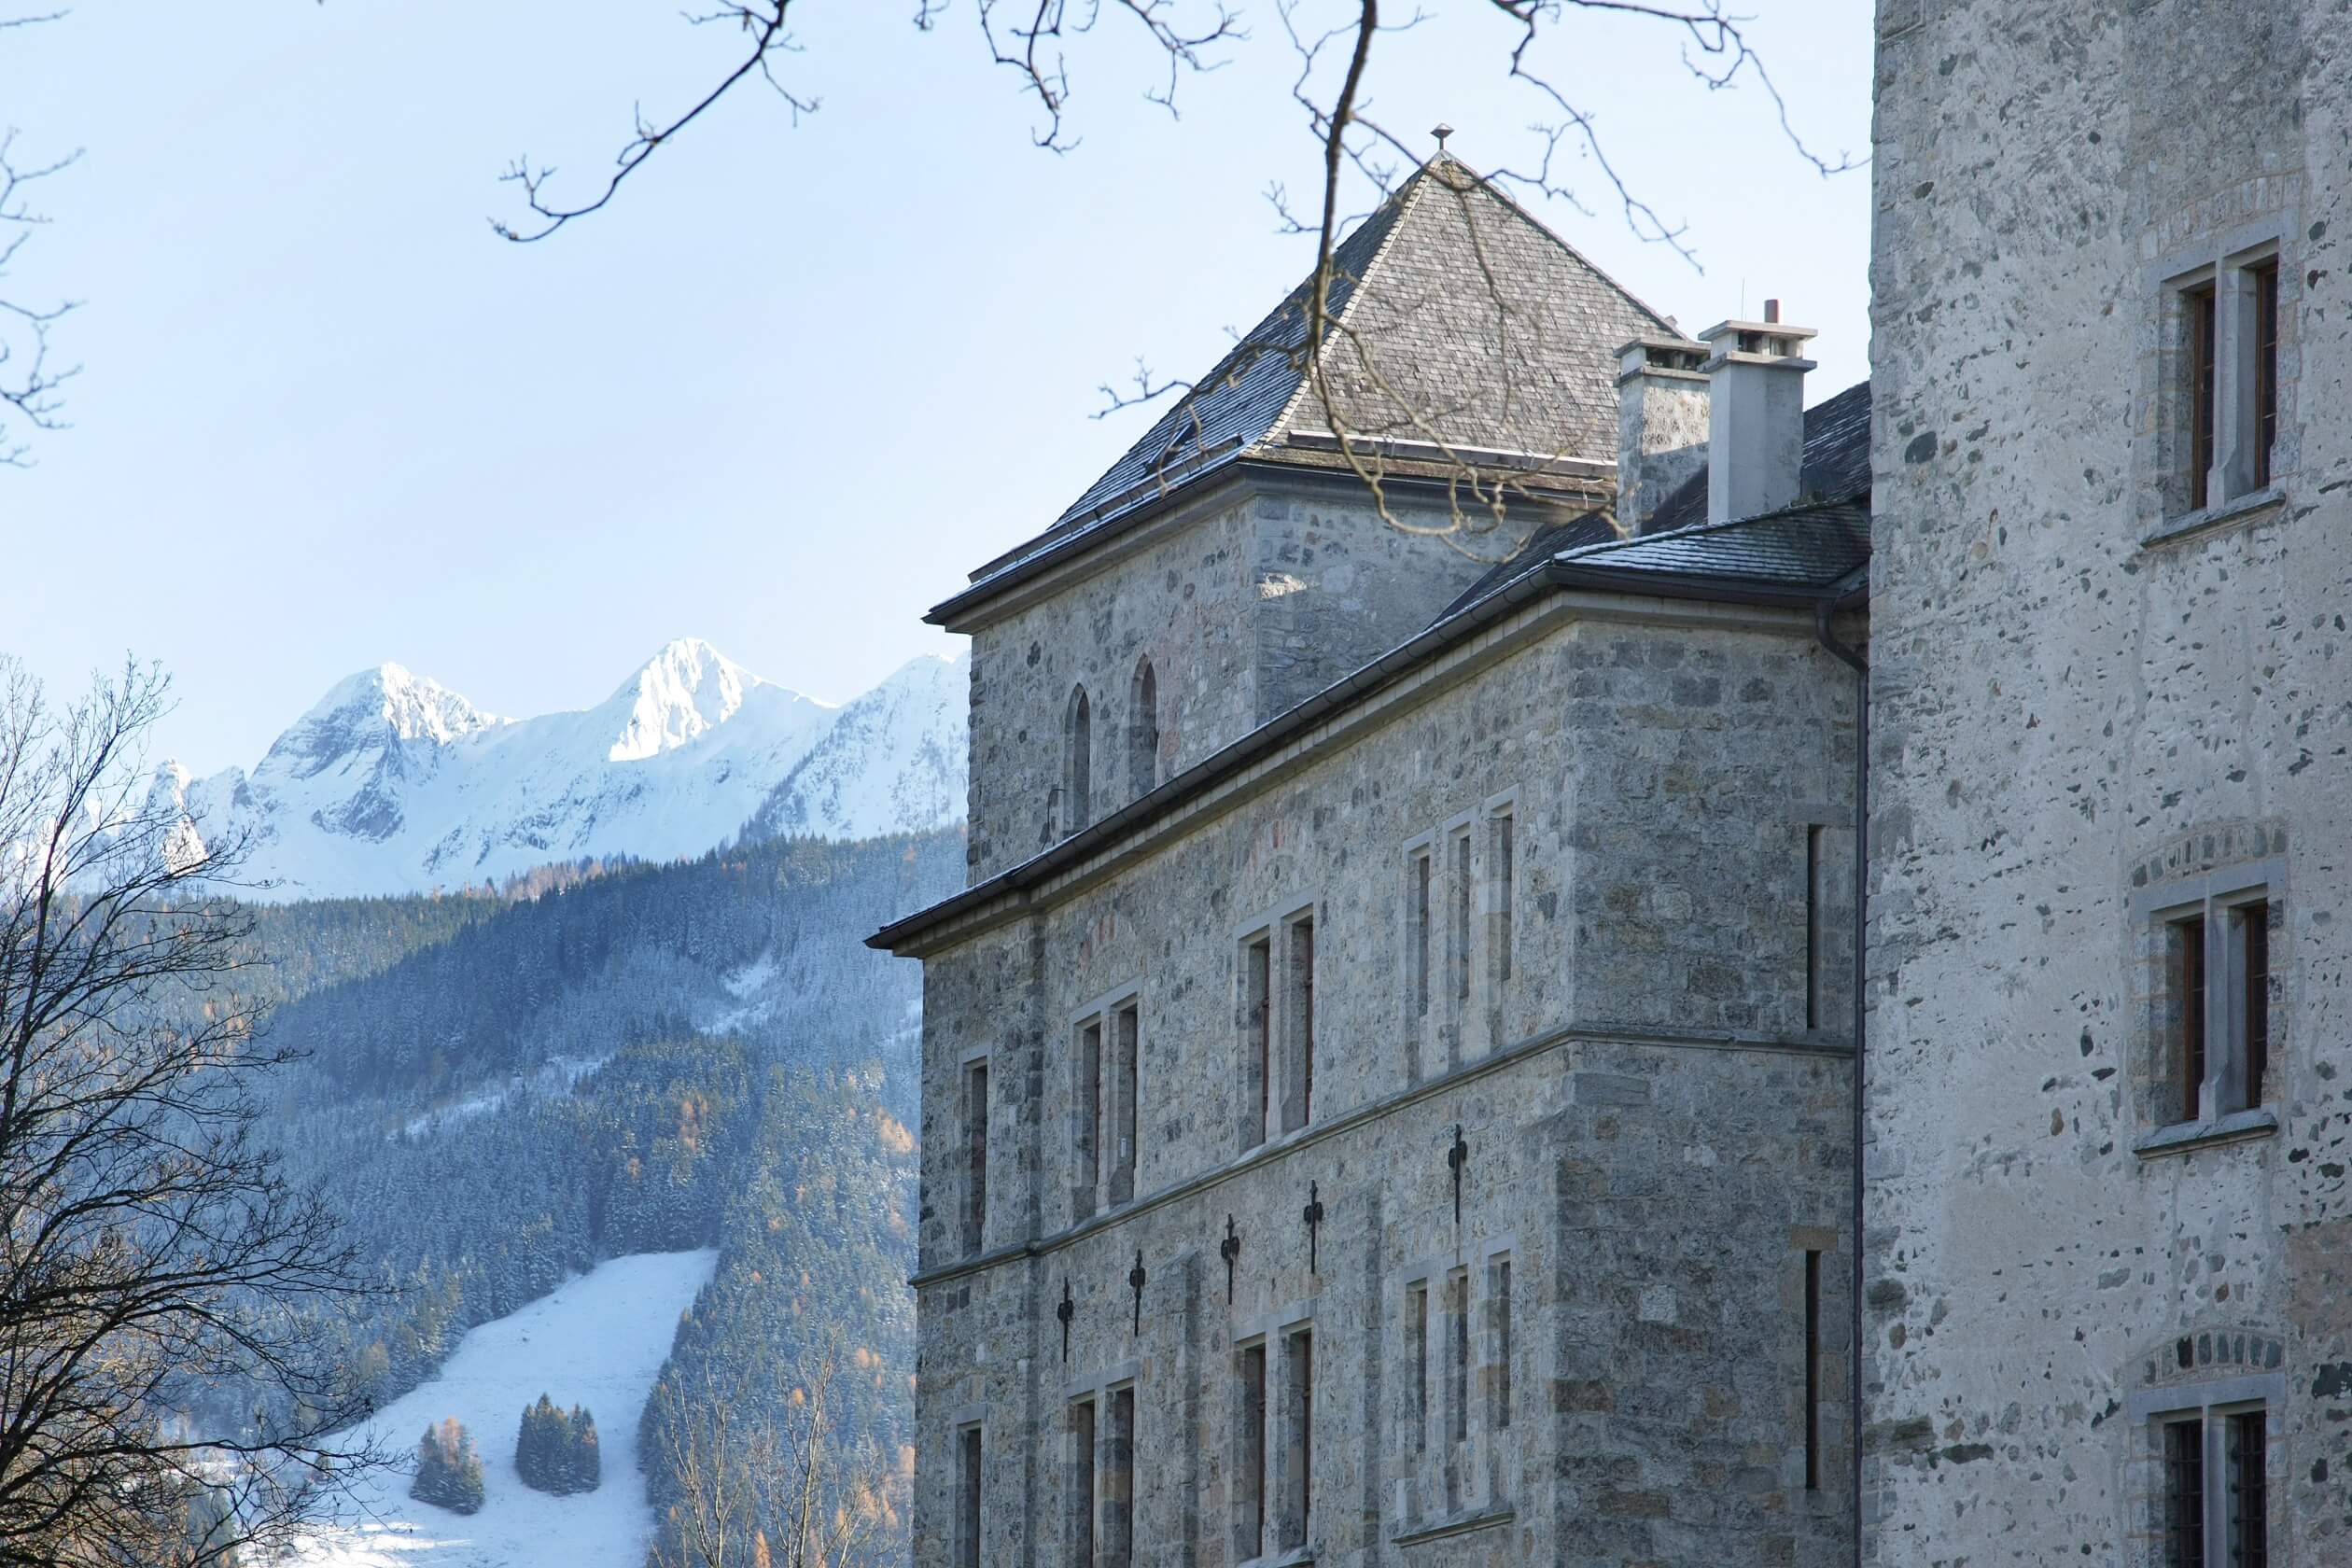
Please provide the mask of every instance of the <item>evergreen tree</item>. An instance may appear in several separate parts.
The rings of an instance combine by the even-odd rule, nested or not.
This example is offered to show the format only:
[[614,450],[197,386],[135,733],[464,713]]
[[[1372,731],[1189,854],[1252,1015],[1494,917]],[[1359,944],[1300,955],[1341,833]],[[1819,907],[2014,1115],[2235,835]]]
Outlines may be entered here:
[[568,1491],[582,1492],[595,1491],[601,1482],[600,1447],[593,1416],[584,1407],[575,1406],[569,1417],[568,1427],[569,1447]]
[[484,1502],[485,1492],[482,1465],[469,1433],[452,1416],[427,1428],[419,1442],[417,1471],[410,1491],[411,1497],[467,1516],[478,1511]]

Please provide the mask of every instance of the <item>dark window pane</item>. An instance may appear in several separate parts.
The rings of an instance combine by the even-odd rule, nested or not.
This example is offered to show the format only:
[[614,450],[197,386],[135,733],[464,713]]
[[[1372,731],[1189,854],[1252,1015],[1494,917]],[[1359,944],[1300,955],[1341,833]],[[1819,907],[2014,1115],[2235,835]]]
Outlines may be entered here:
[[2214,460],[2216,431],[2216,298],[2213,284],[2182,291],[2189,377],[2187,403],[2191,469],[2189,483],[2191,509],[2201,510],[2208,504],[2208,475]]
[[2254,480],[2257,488],[2270,484],[2272,477],[2272,457],[2276,430],[2278,382],[2279,272],[2275,259],[2252,269],[2256,303],[2257,376],[2258,424]]
[[2233,913],[2239,937],[2244,988],[2243,1008],[2246,1104],[2250,1107],[2263,1103],[2268,1062],[2268,1004],[2270,988],[2269,945],[2270,904],[2266,902],[2245,905]]
[[2164,1568],[2205,1568],[2203,1421],[2192,1420],[2165,1425]]
[[2229,1544],[2231,1568],[2267,1568],[2266,1412],[2251,1411],[2228,1417],[2227,1437],[2230,1487]]
[[2174,996],[2178,1016],[2177,1026],[2178,1045],[2177,1066],[2180,1080],[2180,1121],[2195,1121],[2201,1114],[2201,1089],[2206,1068],[2205,928],[2202,917],[2177,922],[2172,927],[2177,952]]

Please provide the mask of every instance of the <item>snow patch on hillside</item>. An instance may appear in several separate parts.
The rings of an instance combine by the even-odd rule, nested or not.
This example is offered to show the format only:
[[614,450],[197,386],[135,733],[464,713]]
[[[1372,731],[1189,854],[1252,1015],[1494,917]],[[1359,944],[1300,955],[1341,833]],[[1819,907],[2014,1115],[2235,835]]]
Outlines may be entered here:
[[[635,1450],[639,1414],[673,1342],[678,1322],[715,1267],[716,1252],[707,1250],[613,1259],[514,1313],[468,1333],[437,1378],[385,1407],[363,1429],[388,1449],[411,1455],[427,1424],[454,1415],[470,1430],[483,1455],[487,1498],[483,1509],[468,1518],[409,1500],[407,1473],[381,1473],[362,1484],[344,1522],[321,1527],[282,1564],[305,1568],[577,1568],[589,1563],[637,1564],[643,1558],[653,1519]],[[595,1492],[557,1498],[526,1488],[513,1471],[512,1448],[521,1412],[543,1392],[566,1407],[583,1403],[596,1417],[603,1480]]]
[[501,1087],[481,1091],[446,1105],[440,1106],[406,1123],[404,1129],[408,1137],[415,1138],[500,1109],[513,1097],[528,1090],[546,1097],[568,1093],[585,1077],[610,1060],[610,1052],[591,1057],[551,1057],[532,1073],[516,1073]]

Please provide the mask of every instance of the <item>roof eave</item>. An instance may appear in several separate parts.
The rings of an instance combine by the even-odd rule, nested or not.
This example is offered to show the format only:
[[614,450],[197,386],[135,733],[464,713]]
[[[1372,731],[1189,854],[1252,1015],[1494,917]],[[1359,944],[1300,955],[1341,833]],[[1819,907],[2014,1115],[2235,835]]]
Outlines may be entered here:
[[1559,591],[1580,589],[1635,596],[1747,605],[1773,609],[1811,609],[1827,595],[1844,595],[1850,573],[1825,586],[1804,587],[1727,578],[1609,568],[1552,561],[1437,623],[1084,830],[986,880],[886,926],[866,939],[868,947],[901,955],[918,945],[922,937],[963,915],[1041,884],[1056,874],[1090,858],[1225,777],[1286,744],[1294,735],[1535,599]]

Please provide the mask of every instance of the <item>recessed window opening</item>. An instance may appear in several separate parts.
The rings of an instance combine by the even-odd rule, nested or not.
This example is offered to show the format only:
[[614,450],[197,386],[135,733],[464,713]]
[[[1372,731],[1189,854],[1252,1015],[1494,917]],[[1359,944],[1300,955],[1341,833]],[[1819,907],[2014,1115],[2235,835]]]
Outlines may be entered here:
[[2216,286],[2211,281],[2181,290],[2189,377],[2188,408],[2191,439],[2190,509],[2204,510],[2211,503],[2210,480],[2217,447],[2218,311]]
[[1103,1455],[1104,1479],[1100,1488],[1103,1508],[1102,1551],[1098,1568],[1129,1568],[1134,1557],[1134,1497],[1136,1423],[1135,1390],[1131,1384],[1112,1391],[1109,1395],[1109,1430],[1107,1449]]
[[1819,1491],[1821,1483],[1820,1445],[1822,1351],[1821,1338],[1821,1251],[1809,1249],[1804,1253],[1804,1327],[1803,1444],[1806,1491]]
[[2205,1477],[2203,1420],[2199,1419],[2168,1422],[2163,1429],[2165,1486],[2163,1503],[2164,1568],[2205,1568]]
[[1412,969],[1416,1016],[1425,1017],[1429,1014],[1431,1001],[1433,858],[1426,850],[1411,857],[1408,874],[1408,891],[1411,903]]
[[1489,1306],[1491,1318],[1493,1341],[1492,1404],[1489,1425],[1497,1431],[1510,1428],[1513,1415],[1513,1339],[1512,1262],[1506,1254],[1493,1258],[1489,1267]]
[[976,1253],[982,1248],[987,1211],[988,1133],[988,1068],[986,1059],[970,1064],[965,1073],[963,1112],[966,1135],[966,1162],[967,1171],[963,1237],[965,1253]]
[[1104,1160],[1103,1051],[1102,1022],[1098,1016],[1079,1028],[1075,1067],[1076,1076],[1074,1160],[1077,1219],[1091,1216],[1097,1210]]
[[1513,977],[1513,925],[1515,914],[1515,815],[1506,809],[1494,817],[1492,824],[1495,897],[1494,925],[1496,941],[1495,972],[1499,981],[1507,982]]
[[1091,821],[1091,710],[1087,693],[1083,685],[1073,688],[1067,713],[1065,741],[1066,761],[1064,799],[1068,815],[1064,832],[1073,833],[1085,827]]
[[1315,925],[1310,917],[1294,920],[1289,924],[1286,974],[1289,991],[1286,1074],[1283,1127],[1288,1132],[1306,1126],[1311,1121],[1315,1046],[1314,988]]
[[1262,1342],[1240,1350],[1237,1394],[1237,1450],[1234,1476],[1236,1493],[1236,1557],[1244,1560],[1263,1556],[1266,1545],[1267,1377],[1267,1348]]
[[2228,1481],[2227,1545],[2231,1568],[2267,1568],[2267,1411],[2258,1409],[2239,1412],[2223,1418]]
[[2279,268],[2275,256],[2249,268],[2255,299],[2256,416],[2257,423],[2252,483],[2258,489],[2269,486],[2273,477],[2273,455],[2276,435],[2278,400]]
[[2245,1105],[2255,1106],[2264,1102],[2269,1053],[2269,1000],[2270,979],[2269,946],[2270,906],[2267,901],[2256,901],[2233,907],[2230,916],[2242,989],[2240,1001],[2241,1057]]
[[1413,1362],[1412,1402],[1412,1446],[1415,1452],[1425,1451],[1428,1433],[1430,1381],[1429,1349],[1429,1291],[1426,1282],[1418,1282],[1408,1288],[1407,1323],[1409,1350]]
[[981,1568],[982,1489],[982,1435],[979,1426],[965,1427],[959,1445],[957,1560],[960,1568]]
[[1809,1030],[1820,1029],[1823,928],[1822,828],[1814,824],[1805,829],[1805,870],[1804,1027]]
[[1156,677],[1148,657],[1140,663],[1132,685],[1128,735],[1130,790],[1137,796],[1147,792],[1157,785],[1160,741]]
[[1284,1449],[1286,1491],[1281,1546],[1286,1550],[1305,1547],[1311,1537],[1314,1465],[1314,1399],[1313,1337],[1310,1331],[1301,1330],[1288,1335],[1284,1340],[1285,1370],[1288,1391]]
[[1070,1407],[1071,1489],[1070,1532],[1072,1562],[1090,1565],[1096,1561],[1098,1505],[1097,1479],[1098,1456],[1095,1405],[1091,1397],[1074,1401]]
[[1113,1124],[1109,1201],[1114,1204],[1128,1202],[1134,1197],[1137,1156],[1140,1083],[1140,1003],[1129,1002],[1117,1009],[1113,1015],[1114,1083],[1113,1097]]
[[1470,993],[1471,909],[1472,904],[1471,846],[1467,832],[1456,835],[1451,842],[1452,917],[1450,927],[1451,952],[1449,956],[1452,979],[1451,992],[1458,1008],[1467,1002]]
[[1450,1440],[1456,1444],[1466,1440],[1468,1433],[1468,1396],[1470,1353],[1468,1277],[1466,1270],[1455,1270],[1449,1278],[1447,1306],[1450,1342],[1449,1363],[1448,1398]]
[[1244,1134],[1245,1148],[1262,1143],[1269,1134],[1273,1076],[1271,996],[1271,938],[1262,935],[1247,943],[1243,956],[1244,1093],[1247,1108]]
[[2179,1120],[2195,1122],[2201,1115],[2203,1085],[2206,1071],[2206,1001],[2205,922],[2203,915],[2172,923],[2175,950],[2175,995],[2177,1010],[2176,1064],[2180,1082]]

